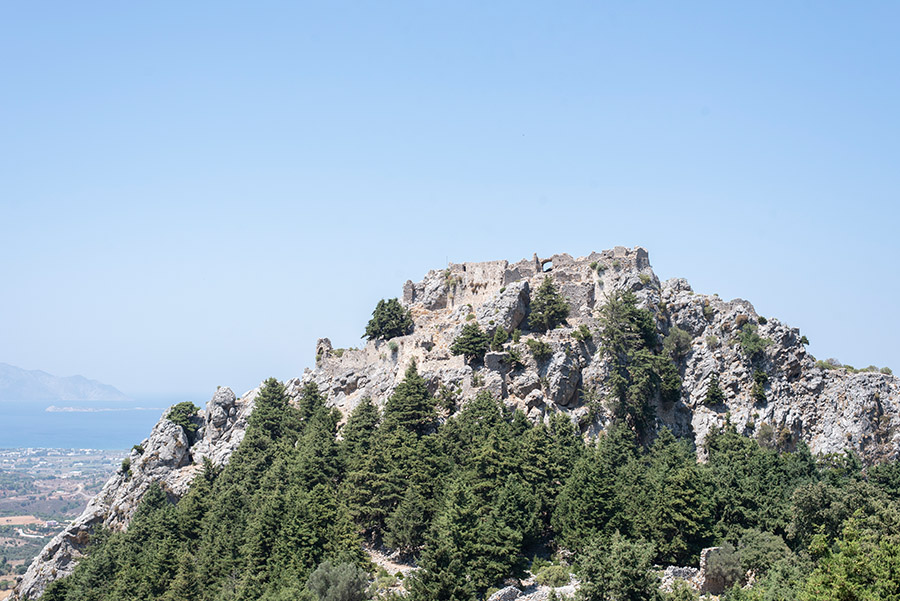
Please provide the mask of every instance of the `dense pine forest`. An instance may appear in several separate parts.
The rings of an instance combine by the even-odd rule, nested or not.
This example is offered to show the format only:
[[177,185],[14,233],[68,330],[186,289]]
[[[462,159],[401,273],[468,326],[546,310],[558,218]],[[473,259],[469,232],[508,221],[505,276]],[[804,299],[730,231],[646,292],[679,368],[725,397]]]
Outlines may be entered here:
[[[705,462],[699,463],[693,442],[654,428],[653,400],[677,394],[679,379],[670,357],[677,342],[660,340],[650,314],[623,294],[605,307],[599,341],[614,367],[608,404],[615,419],[600,437],[586,440],[566,414],[559,412],[536,424],[484,391],[467,400],[444,388],[432,395],[413,362],[381,410],[369,399],[358,405],[345,423],[313,383],[306,386],[299,403],[289,404],[283,384],[270,378],[260,391],[245,438],[227,466],[217,471],[209,463],[184,497],[174,505],[159,486],[149,489],[126,532],[96,531],[88,555],[72,576],[53,582],[42,597],[46,601],[264,601],[388,599],[405,595],[412,601],[485,599],[495,590],[532,572],[543,583],[567,583],[571,572],[581,583],[576,596],[584,600],[694,599],[696,593],[684,587],[661,592],[657,573],[666,565],[696,566],[703,547],[724,547],[711,567],[728,584],[725,600],[839,600],[900,599],[900,470],[895,462],[866,467],[851,453],[816,458],[802,443],[789,453],[768,436],[744,437],[729,423],[705,440]],[[366,549],[396,551],[419,567],[401,580],[372,564]]]

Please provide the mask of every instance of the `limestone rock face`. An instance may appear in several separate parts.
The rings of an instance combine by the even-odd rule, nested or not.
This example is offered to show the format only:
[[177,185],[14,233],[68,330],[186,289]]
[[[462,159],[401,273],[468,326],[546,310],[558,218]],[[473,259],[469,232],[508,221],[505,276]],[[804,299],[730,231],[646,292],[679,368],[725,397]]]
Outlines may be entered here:
[[171,499],[176,500],[186,493],[194,476],[203,469],[203,459],[208,458],[216,467],[226,463],[243,438],[247,418],[252,410],[255,393],[251,393],[238,400],[230,389],[221,387],[195,419],[199,427],[192,444],[182,427],[163,417],[142,444],[143,451],[133,449],[128,458],[130,470],[121,469],[112,476],[79,517],[74,520],[42,550],[41,554],[34,560],[16,589],[16,599],[34,599],[40,596],[49,583],[72,572],[83,554],[89,538],[95,527],[102,525],[114,530],[125,529],[144,494],[153,482],[158,482]]
[[520,598],[521,592],[519,589],[513,586],[507,586],[497,591],[488,598],[488,601],[512,601]]
[[476,316],[481,327],[491,334],[499,327],[503,327],[507,332],[511,332],[519,326],[526,314],[529,298],[529,286],[527,281],[519,281],[511,284],[487,301],[477,309]]

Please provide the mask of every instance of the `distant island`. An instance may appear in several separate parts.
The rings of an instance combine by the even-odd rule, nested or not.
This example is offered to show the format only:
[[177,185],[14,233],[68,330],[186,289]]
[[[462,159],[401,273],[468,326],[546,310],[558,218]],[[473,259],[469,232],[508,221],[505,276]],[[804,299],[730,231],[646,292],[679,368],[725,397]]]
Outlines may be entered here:
[[38,370],[26,370],[0,362],[0,400],[43,401],[123,401],[131,399],[114,387],[79,375],[65,377],[60,377]]

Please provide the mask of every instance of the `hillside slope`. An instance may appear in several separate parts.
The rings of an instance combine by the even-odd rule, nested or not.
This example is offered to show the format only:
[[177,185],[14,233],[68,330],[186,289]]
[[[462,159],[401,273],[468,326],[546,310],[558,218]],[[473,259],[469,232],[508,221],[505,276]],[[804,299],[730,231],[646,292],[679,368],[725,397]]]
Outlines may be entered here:
[[[402,302],[410,310],[414,324],[411,333],[388,340],[372,340],[359,349],[334,349],[326,338],[316,345],[316,367],[285,383],[287,393],[298,405],[307,386],[315,383],[330,405],[339,409],[346,418],[366,397],[382,408],[414,361],[431,394],[463,407],[483,389],[537,423],[555,414],[566,414],[588,438],[600,434],[614,422],[611,382],[616,367],[600,342],[603,307],[621,291],[631,291],[639,305],[652,313],[655,328],[683,382],[674,399],[658,394],[647,399],[652,407],[648,441],[659,426],[666,426],[678,437],[693,439],[700,459],[704,459],[706,437],[730,423],[741,433],[761,439],[766,445],[788,451],[805,442],[813,453],[826,454],[852,449],[868,462],[897,457],[900,381],[889,374],[823,368],[806,352],[800,332],[776,320],[759,317],[749,302],[696,294],[682,278],[660,282],[652,270],[646,250],[617,248],[576,259],[564,254],[510,264],[506,261],[454,264],[444,270],[430,271],[420,283],[406,282]],[[71,572],[82,555],[87,537],[99,523],[118,530],[125,527],[150,483],[159,481],[172,500],[182,497],[206,456],[216,465],[225,465],[243,437],[258,389],[237,400],[229,389],[220,389],[197,419],[198,435],[192,439],[164,418],[144,445],[130,457],[133,475],[124,470],[114,476],[81,517],[43,551],[18,587],[19,598],[37,598],[50,581]],[[569,316],[559,327],[543,332],[528,329],[531,300],[547,277],[553,282],[570,306]],[[520,333],[479,361],[468,361],[450,350],[466,324],[474,323],[492,337],[497,328]],[[536,358],[528,341],[540,341],[549,346],[546,356]],[[715,376],[722,399],[710,404],[706,401]]]

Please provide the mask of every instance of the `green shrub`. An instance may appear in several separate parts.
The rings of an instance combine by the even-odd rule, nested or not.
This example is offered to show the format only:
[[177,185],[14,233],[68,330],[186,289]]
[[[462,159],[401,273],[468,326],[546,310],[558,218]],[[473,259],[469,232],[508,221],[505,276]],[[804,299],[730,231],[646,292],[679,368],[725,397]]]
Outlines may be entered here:
[[394,341],[390,341],[388,344],[388,347],[392,354],[398,353],[397,352],[399,348],[398,344]]
[[476,319],[476,315],[474,313],[470,313],[466,315],[465,320],[467,321],[471,321],[475,319]]
[[459,399],[459,389],[451,389],[442,383],[439,388],[435,397],[437,401],[437,405],[441,408],[452,414],[456,409]]
[[706,337],[706,344],[711,350],[719,347],[720,342],[717,336],[711,334]]
[[598,262],[595,261],[590,263],[589,268],[593,271],[595,271],[596,270],[598,266]]
[[502,350],[503,346],[507,341],[509,337],[508,333],[502,326],[498,326],[495,331],[491,344],[491,350],[498,351]]
[[719,375],[714,373],[710,377],[710,382],[705,396],[703,401],[705,405],[717,405],[723,403],[725,396],[719,384]]
[[386,340],[408,334],[413,327],[413,323],[410,311],[402,306],[397,298],[386,300],[382,299],[378,302],[375,309],[362,337],[369,340],[382,339]]
[[559,292],[550,277],[546,276],[531,300],[528,324],[531,329],[537,331],[545,331],[550,330],[563,321],[569,314],[570,309],[568,304]]
[[703,305],[703,315],[707,321],[712,321],[715,315],[715,310],[708,302]]
[[544,586],[556,587],[560,587],[569,583],[569,570],[565,566],[559,565],[548,565],[539,569],[534,579],[540,584]]
[[128,476],[131,476],[131,462],[130,457],[125,457],[122,462],[120,471],[124,473]]
[[526,343],[535,360],[540,361],[549,358],[552,354],[552,347],[547,343],[538,339],[528,339]]
[[759,429],[757,431],[756,438],[759,445],[764,448],[773,448],[775,444],[775,435],[774,428],[769,424],[764,422],[759,425]]
[[835,359],[831,358],[824,360],[816,360],[815,366],[821,369],[827,370],[838,369],[843,366]]
[[751,389],[751,398],[758,403],[765,403],[767,399],[766,400],[765,386],[768,382],[768,377],[766,373],[758,369],[754,371],[753,376],[754,383]]
[[757,331],[757,326],[745,322],[738,335],[738,340],[742,351],[746,357],[754,362],[764,350],[770,345],[772,341],[766,338],[760,337]]
[[893,375],[891,368],[887,367],[883,367],[879,370],[881,374],[889,375]]
[[329,561],[325,561],[311,574],[307,583],[307,587],[316,597],[320,601],[363,601],[368,598],[367,593],[368,577],[365,571],[351,563],[333,564]]
[[663,341],[663,351],[674,361],[679,362],[690,352],[692,340],[691,335],[677,326],[673,326]]
[[579,328],[572,332],[572,336],[576,341],[583,342],[590,341],[594,338],[588,326],[582,323]]
[[503,361],[507,363],[514,369],[524,365],[524,361],[522,357],[521,353],[518,349],[514,348],[509,348]]
[[553,565],[553,563],[547,559],[539,556],[534,556],[532,560],[531,566],[529,570],[534,576],[543,568],[547,566]]
[[767,318],[763,317],[764,316],[759,316],[758,318],[758,322],[760,325],[764,325],[768,322]]
[[641,283],[645,286],[649,284],[651,280],[651,277],[647,274],[643,273],[639,275],[639,279]]
[[521,335],[521,330],[519,329],[515,329],[512,334],[512,342],[515,344],[519,343]]
[[799,342],[803,345],[808,345],[809,343],[807,336],[803,335],[802,335]]
[[198,426],[192,419],[200,409],[188,400],[177,404],[170,410],[166,417],[170,421],[182,427],[185,434],[189,439],[196,433]]
[[143,454],[145,449],[144,448],[141,444],[135,444],[132,449],[132,450],[137,452],[139,454]]
[[725,584],[725,589],[729,588],[734,584],[740,581],[744,573],[741,566],[740,556],[730,543],[724,542],[718,551],[710,554],[708,558],[707,568],[707,572],[709,576],[715,579],[721,579]]
[[790,554],[789,550],[782,537],[776,534],[755,529],[748,529],[742,535],[739,542],[739,549],[742,571],[745,573],[752,570],[759,576],[765,573],[776,564]]
[[488,336],[480,327],[477,323],[465,323],[459,336],[455,339],[450,348],[452,355],[463,355],[467,361],[482,360],[489,346]]
[[383,567],[379,567],[374,580],[370,588],[374,592],[385,591],[398,585],[398,578],[395,576],[387,572]]

